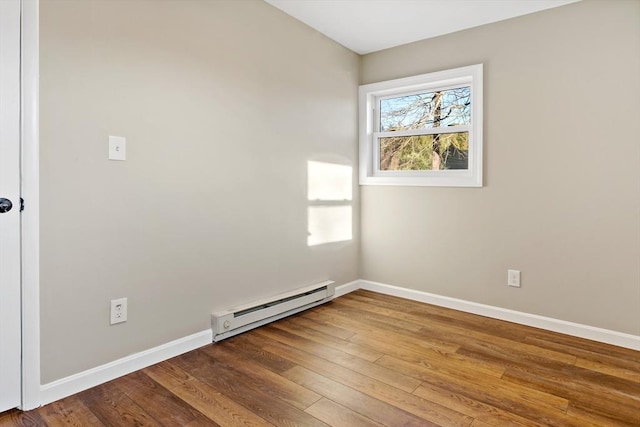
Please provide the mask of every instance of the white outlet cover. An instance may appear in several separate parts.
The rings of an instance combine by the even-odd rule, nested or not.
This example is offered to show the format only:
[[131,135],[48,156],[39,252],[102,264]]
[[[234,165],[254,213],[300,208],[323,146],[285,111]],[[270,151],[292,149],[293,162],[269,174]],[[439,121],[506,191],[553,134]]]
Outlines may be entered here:
[[125,322],[127,321],[127,298],[121,298],[119,299],[111,300],[110,309],[110,324],[112,325]]
[[515,287],[519,287],[521,286],[520,282],[521,278],[521,272],[518,270],[508,270],[508,286]]
[[118,136],[109,136],[109,154],[108,158],[111,160],[117,160],[122,161],[126,160],[126,138]]

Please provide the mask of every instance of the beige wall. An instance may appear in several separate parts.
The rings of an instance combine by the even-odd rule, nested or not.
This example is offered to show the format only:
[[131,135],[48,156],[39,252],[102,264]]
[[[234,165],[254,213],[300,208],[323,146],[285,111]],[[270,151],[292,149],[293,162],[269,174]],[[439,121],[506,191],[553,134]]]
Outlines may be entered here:
[[[41,6],[41,255],[42,383],[46,383],[211,327],[210,312],[326,279],[344,283],[358,278],[358,198],[354,198],[354,241],[308,248],[307,243],[306,164],[311,159],[356,165],[358,56],[261,1],[42,1]],[[129,297],[129,321],[123,325],[109,326],[109,299]],[[127,137],[127,162],[107,161],[107,135]]]
[[[446,188],[362,187],[362,214],[355,190],[353,242],[307,247],[306,162],[311,159],[356,165],[358,56],[261,1],[136,1],[41,0],[41,254],[42,380],[43,384],[208,328],[210,312],[328,278],[344,283],[357,277],[640,335],[640,116],[640,3],[636,1],[588,1],[363,56],[360,84],[478,63],[485,65],[485,187],[480,189]],[[115,163],[106,159],[108,134],[128,137],[128,161]],[[129,297],[129,322],[108,326],[109,299]],[[522,289],[506,288],[506,268],[522,269]]]
[[[485,187],[480,189],[387,187],[361,187],[362,278],[419,290],[639,335],[640,321],[640,1],[601,0],[578,3],[363,56],[361,83],[369,83],[478,63],[484,63]],[[522,270],[522,289],[506,287],[507,268]]]

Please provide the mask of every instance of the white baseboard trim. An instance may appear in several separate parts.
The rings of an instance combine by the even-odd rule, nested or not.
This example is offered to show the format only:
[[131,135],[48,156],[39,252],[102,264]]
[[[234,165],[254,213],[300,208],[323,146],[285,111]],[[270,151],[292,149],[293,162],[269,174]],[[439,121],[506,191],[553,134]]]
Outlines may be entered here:
[[70,376],[41,386],[40,391],[41,406],[47,404],[125,375],[187,352],[212,343],[212,331],[209,329],[186,337],[184,337],[170,342],[111,362]]
[[[114,361],[40,386],[40,404],[45,405],[136,371],[184,353],[212,343],[214,339],[212,329],[203,331]],[[356,290],[360,288],[360,281],[356,280],[336,287],[332,299]],[[277,319],[271,318],[262,323],[268,323]],[[292,314],[292,312],[286,312],[282,317]],[[245,330],[235,331],[234,335]]]
[[511,322],[596,341],[640,351],[640,336],[633,335],[605,329],[556,319],[473,302],[385,284],[360,279],[358,288],[350,285],[349,290],[345,294],[359,288],[393,296],[426,303]]
[[335,287],[335,290],[333,298],[336,298],[344,295],[354,291],[361,288],[361,282],[363,281],[357,280],[338,286]]
[[[633,335],[556,319],[453,298],[395,286],[366,280],[358,280],[335,287],[334,299],[357,290],[362,289],[484,316],[543,329],[640,351],[640,336]],[[213,339],[212,329],[203,331],[114,361],[40,386],[40,404],[44,405],[69,396],[187,352],[212,343]]]

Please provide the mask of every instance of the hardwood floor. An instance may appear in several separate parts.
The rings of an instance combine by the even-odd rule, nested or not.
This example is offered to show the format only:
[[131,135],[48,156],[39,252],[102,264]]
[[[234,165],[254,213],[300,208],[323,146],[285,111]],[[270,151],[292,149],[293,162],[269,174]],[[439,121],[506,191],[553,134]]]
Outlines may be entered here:
[[0,415],[0,426],[265,426],[473,426],[640,426],[640,352],[360,290],[295,316],[200,349],[29,412],[11,411]]

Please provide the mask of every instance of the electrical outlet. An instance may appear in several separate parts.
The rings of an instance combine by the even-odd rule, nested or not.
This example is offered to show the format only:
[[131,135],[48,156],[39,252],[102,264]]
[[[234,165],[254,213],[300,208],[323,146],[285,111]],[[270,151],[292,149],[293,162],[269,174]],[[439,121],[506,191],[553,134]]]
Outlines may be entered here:
[[521,283],[521,272],[518,270],[508,270],[508,286],[515,287],[519,287],[521,286],[520,281]]
[[126,160],[126,138],[118,136],[109,136],[109,144],[108,159],[113,160],[117,160],[122,161]]
[[110,319],[110,323],[111,325],[119,323],[126,322],[127,320],[127,298],[121,298],[119,299],[111,300]]

